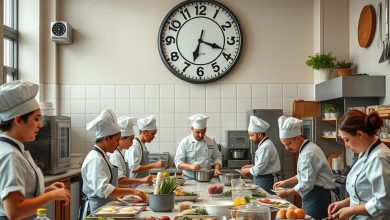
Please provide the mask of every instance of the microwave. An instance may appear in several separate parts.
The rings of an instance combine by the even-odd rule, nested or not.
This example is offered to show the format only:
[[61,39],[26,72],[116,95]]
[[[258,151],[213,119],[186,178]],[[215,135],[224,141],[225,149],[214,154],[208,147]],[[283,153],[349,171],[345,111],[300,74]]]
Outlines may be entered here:
[[70,132],[71,126],[71,121],[70,117],[64,116],[42,116],[41,120],[42,122],[42,128],[38,132],[34,141],[25,143],[25,149],[29,151],[37,166],[41,169],[44,174],[56,174],[65,172],[69,169],[70,165],[70,146],[71,136]]

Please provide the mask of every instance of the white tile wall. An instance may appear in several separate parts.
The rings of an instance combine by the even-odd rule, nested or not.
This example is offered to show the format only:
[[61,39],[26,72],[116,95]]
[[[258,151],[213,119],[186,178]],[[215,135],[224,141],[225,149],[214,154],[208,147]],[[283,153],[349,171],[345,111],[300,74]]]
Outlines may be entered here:
[[[223,145],[226,144],[226,130],[247,130],[246,112],[251,109],[260,108],[258,109],[283,108],[285,115],[291,115],[293,99],[314,100],[314,84],[217,84],[195,85],[191,84],[169,85],[119,85],[59,85],[59,114],[72,116],[72,152],[88,153],[95,140],[95,132],[85,131],[85,124],[93,119],[104,109],[109,108],[116,112],[118,117],[124,115],[129,115],[139,118],[152,114],[157,116],[159,130],[157,136],[148,147],[151,152],[167,151],[174,155],[178,141],[190,133],[190,124],[188,118],[191,114],[203,113],[209,116],[207,133]],[[52,89],[52,85],[44,84],[48,91]],[[51,95],[44,95],[48,101]],[[390,93],[390,89],[386,90]]]

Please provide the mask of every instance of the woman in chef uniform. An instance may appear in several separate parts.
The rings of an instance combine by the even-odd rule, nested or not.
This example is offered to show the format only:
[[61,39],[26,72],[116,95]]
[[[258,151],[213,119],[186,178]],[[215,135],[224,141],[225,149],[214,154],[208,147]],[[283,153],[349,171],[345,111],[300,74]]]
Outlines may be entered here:
[[284,187],[291,185],[296,185],[292,189],[277,191],[277,195],[281,197],[286,197],[297,192],[302,198],[302,207],[306,213],[315,219],[322,219],[328,217],[327,208],[331,202],[331,190],[335,187],[333,174],[329,166],[326,158],[322,150],[315,144],[303,138],[301,131],[302,120],[291,117],[281,116],[278,120],[280,140],[287,150],[293,153],[299,153],[297,165],[297,175],[291,178],[275,183],[273,188]]
[[69,191],[66,190],[63,183],[57,182],[45,188],[43,175],[40,169],[36,165],[29,152],[24,150],[24,142],[34,141],[37,133],[42,126],[40,109],[35,97],[38,91],[38,85],[25,81],[13,81],[0,86],[0,128],[2,132],[0,135],[0,171],[1,175],[0,182],[0,195],[1,199],[0,206],[0,219],[26,219],[33,218],[32,215],[36,213],[36,209],[43,207],[55,200],[62,200],[66,205],[69,204],[70,196]]
[[149,174],[149,170],[155,168],[161,168],[165,166],[164,161],[158,161],[153,163],[149,163],[148,156],[148,152],[145,143],[150,143],[155,137],[157,130],[156,119],[154,115],[152,115],[145,118],[140,119],[136,120],[140,131],[139,136],[135,138],[135,140],[129,150],[126,151],[125,155],[128,162],[129,163],[130,173],[129,177],[134,178],[138,178],[147,177]]
[[175,157],[175,164],[177,168],[183,170],[183,173],[190,179],[195,178],[194,171],[202,169],[210,169],[213,164],[215,166],[214,175],[217,176],[220,174],[220,169],[222,165],[222,155],[214,138],[207,136],[206,133],[207,128],[206,127],[208,117],[202,114],[195,114],[189,117],[189,119],[191,122],[191,134],[181,140],[177,149]]
[[92,150],[87,155],[81,168],[81,173],[83,181],[83,192],[87,197],[84,201],[82,212],[82,217],[86,216],[88,207],[91,213],[108,202],[115,199],[119,196],[124,196],[129,194],[133,194],[139,196],[145,201],[145,194],[137,190],[129,188],[118,188],[118,172],[116,167],[112,166],[106,153],[113,153],[117,146],[121,136],[119,127],[117,123],[115,114],[110,110],[105,110],[96,118],[87,124],[86,129],[96,131],[96,140]]
[[275,146],[271,140],[267,137],[265,133],[270,126],[267,122],[255,116],[251,116],[248,128],[248,133],[250,138],[258,147],[255,153],[255,165],[246,165],[242,167],[241,171],[242,175],[247,176],[250,174],[253,176],[254,183],[262,188],[271,194],[275,194],[270,190],[273,188],[274,180],[274,176],[280,171],[281,167],[280,162],[279,155]]
[[355,153],[359,154],[359,158],[353,166],[348,174],[346,182],[346,188],[350,197],[341,201],[333,203],[329,206],[328,211],[332,218],[344,220],[345,219],[390,219],[390,149],[380,141],[376,134],[383,125],[383,121],[379,116],[377,112],[372,112],[368,115],[358,110],[351,110],[344,114],[339,123],[339,133],[344,142],[346,147],[350,148]]
[[118,184],[121,186],[128,186],[137,183],[143,183],[152,184],[152,176],[150,175],[146,177],[139,179],[129,178],[129,170],[128,163],[125,159],[122,153],[122,150],[127,150],[133,144],[133,140],[135,136],[133,128],[137,119],[133,117],[123,116],[118,119],[118,124],[120,128],[121,136],[119,140],[119,144],[113,153],[109,154],[111,165],[118,167]]

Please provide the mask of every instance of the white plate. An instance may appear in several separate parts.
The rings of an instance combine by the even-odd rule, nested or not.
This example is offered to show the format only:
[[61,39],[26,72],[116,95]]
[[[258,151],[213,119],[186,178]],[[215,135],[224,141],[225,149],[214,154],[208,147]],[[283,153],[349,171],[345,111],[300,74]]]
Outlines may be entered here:
[[287,190],[291,189],[289,188],[278,187],[274,189],[270,189],[271,191],[276,193],[280,191]]
[[244,187],[244,189],[248,189],[253,190],[259,188],[259,186],[255,184],[248,184],[246,183]]
[[[259,198],[258,200],[260,204],[263,204],[261,205],[277,208],[288,208],[288,207],[290,204],[291,203],[286,200],[280,199],[275,199],[263,198]],[[276,204],[273,204],[276,202],[278,202],[283,204],[283,207],[281,207]],[[261,202],[264,200],[270,200],[272,203],[265,203]]]
[[196,200],[199,196],[197,195],[195,196],[175,196],[174,200],[177,201],[196,201]]

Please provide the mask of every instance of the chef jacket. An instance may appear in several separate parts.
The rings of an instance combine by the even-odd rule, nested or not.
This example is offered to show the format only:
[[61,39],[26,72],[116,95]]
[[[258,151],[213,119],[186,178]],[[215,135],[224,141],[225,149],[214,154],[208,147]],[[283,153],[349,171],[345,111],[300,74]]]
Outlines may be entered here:
[[127,164],[123,155],[119,149],[115,149],[115,151],[114,152],[109,154],[109,156],[111,164],[117,167],[118,167],[118,179],[120,179],[124,177],[127,178],[128,176],[128,168]]
[[249,171],[253,176],[271,174],[275,174],[279,172],[281,168],[280,162],[279,155],[275,146],[271,140],[267,137],[266,137],[259,143],[258,148],[255,153],[255,164],[251,169],[250,167]]
[[133,172],[139,169],[141,165],[146,165],[148,162],[148,152],[146,147],[145,144],[140,141],[139,138],[135,138],[133,142],[133,145],[126,151],[125,155],[125,159],[127,159],[129,168],[129,177],[132,178],[139,178],[144,177],[149,175],[149,171],[147,171],[140,173],[135,173]]
[[[378,143],[379,145],[374,148],[375,144],[370,147],[370,149],[365,152],[360,154],[358,159],[351,169],[347,177],[346,184],[346,188],[350,196],[350,206],[365,203],[365,207],[369,214],[377,219],[390,216],[390,150],[384,143]],[[386,214],[382,213],[387,210]]]
[[302,198],[309,193],[313,189],[314,185],[322,187],[326,189],[333,189],[335,186],[334,180],[334,176],[328,164],[328,162],[322,150],[317,145],[313,143],[308,140],[306,140],[302,145],[299,151],[299,154],[297,168],[297,176],[298,182],[294,189],[297,193],[298,192]]
[[20,151],[15,147],[8,143],[0,141],[0,171],[1,175],[0,182],[0,196],[1,200],[0,205],[0,216],[6,216],[3,200],[7,197],[9,193],[14,192],[19,192],[26,198],[33,198],[42,194],[45,192],[44,183],[44,179],[42,171],[37,167],[33,159],[28,151],[25,151],[24,145],[22,143],[15,139],[6,135],[0,134],[0,136],[11,140],[16,143],[19,147],[21,151]]
[[[178,146],[175,157],[175,164],[178,169],[180,164],[184,162],[190,164],[199,163],[202,169],[210,169],[212,164],[222,164],[222,155],[218,148],[218,147],[214,138],[205,135],[203,140],[199,141],[194,138],[192,134],[181,140]],[[183,170],[183,173],[187,176],[195,178],[193,171],[187,170]]]
[[109,163],[109,159],[105,152],[97,146],[95,144],[96,149],[102,152],[105,157],[105,160],[100,153],[92,149],[87,155],[85,159],[81,168],[81,173],[83,181],[83,193],[89,198],[94,197],[103,198],[107,198],[113,191],[117,187],[110,183],[110,179],[112,178],[110,169],[107,165],[108,162],[110,166],[113,166]]

